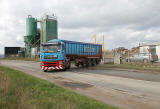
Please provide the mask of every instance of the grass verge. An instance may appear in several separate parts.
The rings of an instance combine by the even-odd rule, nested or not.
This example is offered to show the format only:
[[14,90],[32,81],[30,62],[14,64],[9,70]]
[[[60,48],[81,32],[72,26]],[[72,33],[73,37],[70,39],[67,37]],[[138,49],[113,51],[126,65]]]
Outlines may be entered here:
[[97,67],[104,69],[110,68],[114,69],[115,68],[125,69],[140,70],[151,72],[160,72],[160,68],[159,65],[155,64],[141,63],[127,63],[123,64],[102,64]]
[[33,77],[22,72],[5,67],[0,66],[0,109],[117,109],[117,108],[109,106],[99,101],[92,99],[88,97],[77,94],[74,92],[64,89],[44,80],[38,79],[40,78]]
[[33,61],[40,62],[40,59],[38,58],[21,58],[14,57],[10,58],[2,58],[2,60],[16,60],[29,61]]

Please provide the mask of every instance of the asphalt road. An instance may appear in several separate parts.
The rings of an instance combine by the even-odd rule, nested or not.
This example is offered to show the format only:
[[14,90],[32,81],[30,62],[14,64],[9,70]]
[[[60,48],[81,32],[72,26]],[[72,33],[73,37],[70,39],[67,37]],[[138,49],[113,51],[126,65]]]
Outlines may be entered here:
[[133,79],[142,80],[149,81],[160,82],[160,72],[159,74],[157,73],[145,72],[131,71],[123,70],[125,71],[121,70],[120,71],[116,70],[108,70],[110,69],[106,70],[100,70],[97,68],[98,69],[93,68],[95,69],[89,68],[90,69],[84,68],[86,69],[82,68],[77,68],[75,67],[71,69],[68,71],[75,72],[79,73],[77,72],[90,73],[94,74],[107,75],[121,77],[125,78],[129,78]]
[[51,72],[45,73],[41,71],[40,70],[40,66],[38,62],[20,61],[0,61],[1,65],[7,66],[27,73],[34,76],[47,80],[61,86],[65,88],[67,88],[84,95],[90,96],[105,103],[119,107],[123,109],[160,109],[160,74],[143,73],[126,71],[103,70],[97,70],[99,69],[94,70],[90,69],[81,69],[73,68],[70,70],[63,72]]

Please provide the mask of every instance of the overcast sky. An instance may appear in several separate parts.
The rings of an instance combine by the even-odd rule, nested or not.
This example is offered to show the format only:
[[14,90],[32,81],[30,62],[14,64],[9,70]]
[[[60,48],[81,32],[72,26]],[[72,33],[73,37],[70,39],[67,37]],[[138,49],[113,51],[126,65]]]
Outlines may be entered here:
[[100,37],[101,34],[104,34],[105,38],[105,49],[111,49],[117,47],[123,46],[129,48],[138,45],[139,42],[160,42],[160,0],[0,0],[0,5],[1,3],[0,10],[0,54],[4,52],[3,47],[6,46],[24,46],[23,37],[25,34],[25,19],[29,14],[36,18],[40,18],[45,14],[55,14],[58,18],[58,28],[59,38],[64,39],[78,41],[89,41],[91,37],[95,34]]

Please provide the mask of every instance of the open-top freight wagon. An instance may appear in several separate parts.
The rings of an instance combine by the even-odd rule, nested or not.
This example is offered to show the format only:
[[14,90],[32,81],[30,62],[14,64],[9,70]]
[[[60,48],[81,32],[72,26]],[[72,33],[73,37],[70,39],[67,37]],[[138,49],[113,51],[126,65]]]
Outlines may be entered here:
[[63,70],[70,69],[71,65],[71,61],[74,61],[76,66],[78,67],[80,66],[84,67],[93,66],[99,64],[102,58],[102,45],[98,44],[94,44],[90,43],[78,42],[65,40],[53,39],[55,40],[51,40],[46,43],[41,44],[40,60],[41,66],[41,70],[43,70],[45,72],[49,70]]

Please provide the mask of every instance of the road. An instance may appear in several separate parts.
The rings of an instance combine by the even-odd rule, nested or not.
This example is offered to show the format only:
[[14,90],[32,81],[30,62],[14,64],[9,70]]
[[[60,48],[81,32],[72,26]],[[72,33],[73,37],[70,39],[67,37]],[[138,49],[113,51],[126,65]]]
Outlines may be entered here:
[[137,72],[125,71],[103,70],[102,70],[83,69],[71,68],[73,69],[63,72],[49,72],[45,73],[41,71],[40,70],[40,66],[39,62],[23,61],[5,61],[0,60],[0,64],[5,66],[19,70],[39,78],[47,80],[65,88],[72,90],[83,95],[89,96],[93,98],[101,101],[107,104],[111,105],[116,106],[122,109],[160,109],[160,74],[141,73]]

